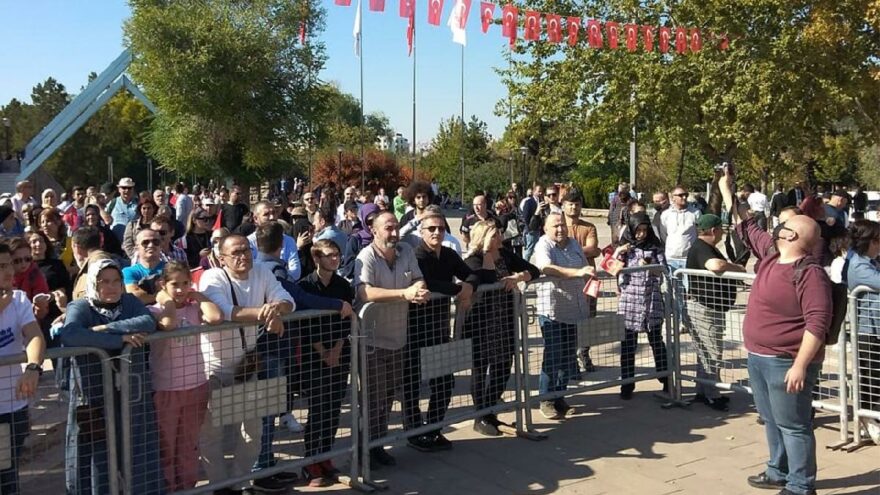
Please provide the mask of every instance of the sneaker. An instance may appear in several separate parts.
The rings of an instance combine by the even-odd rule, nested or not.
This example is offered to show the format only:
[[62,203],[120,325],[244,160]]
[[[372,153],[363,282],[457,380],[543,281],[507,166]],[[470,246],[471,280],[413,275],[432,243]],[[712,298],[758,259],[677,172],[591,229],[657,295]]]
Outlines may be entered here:
[[561,419],[559,412],[556,407],[554,401],[541,401],[540,406],[540,411],[543,416],[548,419],[556,420]]
[[773,480],[768,477],[765,472],[763,472],[756,475],[750,476],[747,479],[748,484],[754,488],[765,489],[777,489],[786,485],[786,480]]
[[334,481],[338,481],[339,476],[341,475],[341,471],[335,467],[330,459],[328,459],[319,463],[322,470],[325,478],[328,478]]
[[581,348],[577,350],[577,358],[579,366],[585,373],[595,372],[596,368],[593,363],[591,358],[589,355],[589,348]]
[[286,491],[289,487],[291,483],[286,483],[279,480],[274,476],[271,476],[253,480],[252,491],[259,493],[280,493]]
[[635,385],[633,384],[622,385],[620,392],[620,398],[623,400],[630,400],[633,396]]
[[294,433],[300,433],[304,431],[304,428],[291,413],[286,413],[280,416],[280,423],[282,427],[286,428],[289,432]]
[[407,440],[407,445],[421,452],[432,452],[437,450],[435,444],[431,435],[421,435],[412,437]]
[[876,445],[880,446],[880,421],[871,418],[867,418],[863,420],[865,424],[865,429],[868,435],[871,439]]
[[375,465],[374,470],[376,467],[387,466],[395,466],[396,462],[395,458],[389,454],[387,452],[383,447],[375,447],[370,450],[370,458],[372,462],[371,467]]
[[500,431],[498,430],[497,425],[493,424],[490,418],[486,416],[479,418],[475,419],[473,429],[478,433],[485,436],[492,437],[497,437],[502,435]]
[[766,423],[763,418],[759,415],[756,420],[756,423],[763,426]]
[[[776,495],[801,495],[794,492],[790,491],[785,488],[784,488]],[[807,492],[803,495],[816,495],[817,492],[815,490],[811,490]]]
[[448,450],[452,449],[452,442],[448,440],[445,436],[440,433],[436,433],[433,437],[434,446],[436,450]]
[[563,398],[559,398],[554,401],[554,405],[558,412],[559,412],[560,416],[564,417],[572,411],[573,409]]
[[303,476],[308,483],[308,487],[317,488],[330,486],[334,483],[329,479],[325,477],[324,472],[320,464],[311,464],[303,467]]
[[279,481],[289,484],[294,484],[300,481],[299,475],[293,472],[287,472],[283,471],[276,474],[272,476]]
[[724,412],[729,410],[729,398],[724,396],[713,397],[711,398],[705,396],[701,394],[697,394],[694,399],[702,402],[712,409],[718,411]]

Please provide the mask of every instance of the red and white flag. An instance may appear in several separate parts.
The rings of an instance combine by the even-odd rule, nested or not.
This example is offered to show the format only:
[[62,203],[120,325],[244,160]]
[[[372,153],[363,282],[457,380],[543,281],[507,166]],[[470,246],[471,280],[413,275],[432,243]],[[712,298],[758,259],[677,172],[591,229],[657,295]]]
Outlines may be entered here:
[[606,33],[608,38],[609,48],[614,49],[618,49],[619,31],[619,24],[616,22],[610,21],[606,23]]
[[518,10],[516,6],[509,4],[502,7],[502,15],[503,19],[502,24],[502,35],[509,38],[510,45],[514,46],[517,36],[517,32]]
[[436,26],[440,25],[441,16],[443,7],[443,0],[429,0],[428,9],[428,23]]
[[447,22],[447,24],[451,30],[453,35],[453,42],[466,46],[466,25],[471,5],[471,0],[456,0]]
[[655,29],[654,26],[645,25],[642,26],[643,40],[644,50],[647,52],[652,52],[654,49],[654,34]]
[[413,51],[414,35],[414,17],[415,13],[413,8],[410,13],[408,20],[406,35],[408,52],[408,56],[411,56]]
[[399,13],[400,17],[405,18],[412,16],[414,11],[413,0],[400,0],[399,9]]
[[690,38],[691,36],[690,45],[690,52],[697,53],[701,51],[703,43],[701,32],[698,28],[693,28],[690,32]]
[[541,28],[541,20],[540,13],[536,11],[526,11],[525,14],[524,40],[536,41],[540,38]]
[[306,25],[305,21],[302,21],[300,25],[299,36],[299,40],[301,45],[305,45],[306,41],[307,33]]
[[369,10],[376,12],[384,12],[385,4],[385,0],[369,0]]
[[494,20],[494,12],[496,5],[492,3],[481,1],[481,12],[482,32],[487,33],[489,28]]
[[634,52],[637,50],[638,40],[638,26],[634,24],[625,24],[624,29],[627,50],[630,52]]
[[334,3],[339,6],[350,6],[351,4],[351,0],[335,0]]
[[545,14],[546,24],[547,22],[547,28],[548,40],[553,43],[560,43],[562,38],[561,27],[561,16],[554,14]]
[[687,50],[687,36],[686,31],[683,27],[678,27],[675,31],[675,49],[678,54],[685,54]]
[[598,49],[602,48],[603,44],[603,39],[601,29],[601,22],[592,19],[587,21],[588,39],[590,47]]
[[668,53],[671,34],[670,28],[666,27],[660,27],[658,32],[659,42],[659,46],[660,52],[664,54]]
[[578,41],[578,37],[581,19],[578,17],[567,17],[566,22],[567,22],[568,44],[571,46],[575,46]]

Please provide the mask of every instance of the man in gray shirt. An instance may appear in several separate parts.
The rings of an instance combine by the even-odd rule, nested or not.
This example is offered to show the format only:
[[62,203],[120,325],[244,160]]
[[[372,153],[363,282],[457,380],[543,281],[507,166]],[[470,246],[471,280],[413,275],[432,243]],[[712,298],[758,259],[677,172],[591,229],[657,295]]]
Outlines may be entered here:
[[[430,294],[425,283],[413,250],[408,244],[399,242],[398,222],[394,214],[386,211],[376,216],[369,227],[375,237],[369,246],[361,250],[356,259],[354,281],[357,309],[361,316],[362,330],[367,335],[367,351],[366,390],[370,422],[368,439],[373,440],[384,435],[388,428],[388,417],[393,403],[395,391],[402,388],[404,376],[404,364],[409,308],[410,304],[425,304]],[[395,459],[380,446],[370,450],[371,465],[376,467],[396,465]],[[368,303],[384,303],[373,307],[365,307]]]

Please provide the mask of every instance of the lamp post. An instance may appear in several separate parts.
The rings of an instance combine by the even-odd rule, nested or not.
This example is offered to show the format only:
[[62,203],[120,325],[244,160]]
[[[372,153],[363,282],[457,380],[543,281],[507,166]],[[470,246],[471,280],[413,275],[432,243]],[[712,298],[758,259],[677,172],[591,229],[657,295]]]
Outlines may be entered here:
[[2,123],[5,129],[5,151],[3,157],[4,159],[8,159],[10,156],[10,136],[11,120],[6,117],[2,117]]
[[343,146],[339,143],[337,146],[337,162],[338,168],[337,181],[338,183],[337,187],[342,188],[342,160]]
[[526,163],[526,154],[528,150],[527,146],[523,146],[519,148],[521,156],[522,183],[525,185],[528,181],[528,173]]

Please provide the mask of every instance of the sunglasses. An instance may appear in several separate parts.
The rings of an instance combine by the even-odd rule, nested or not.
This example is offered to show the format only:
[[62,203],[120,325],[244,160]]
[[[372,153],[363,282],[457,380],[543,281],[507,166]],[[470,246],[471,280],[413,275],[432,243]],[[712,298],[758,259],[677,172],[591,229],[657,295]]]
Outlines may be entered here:
[[12,259],[12,263],[18,265],[18,264],[29,263],[33,261],[33,258],[30,256],[26,256],[24,257],[14,258]]
[[143,247],[147,247],[152,245],[155,246],[160,246],[161,244],[161,240],[157,239],[146,239],[142,241],[141,240],[140,245]]
[[133,189],[133,187],[125,186],[119,186],[119,189],[125,190],[129,190]]
[[423,228],[431,233],[442,232],[446,230],[444,226],[427,226]]
[[548,193],[547,196],[551,197],[555,197],[558,196],[558,193]]
[[677,194],[673,194],[674,197],[679,197],[684,198],[688,197],[689,194],[687,193],[681,193]]

